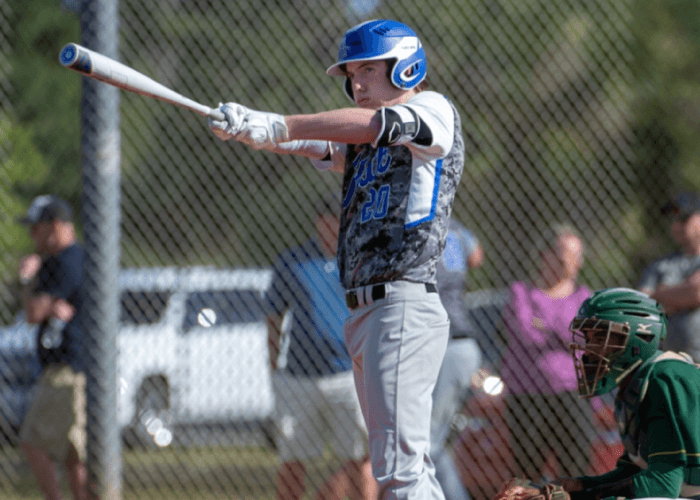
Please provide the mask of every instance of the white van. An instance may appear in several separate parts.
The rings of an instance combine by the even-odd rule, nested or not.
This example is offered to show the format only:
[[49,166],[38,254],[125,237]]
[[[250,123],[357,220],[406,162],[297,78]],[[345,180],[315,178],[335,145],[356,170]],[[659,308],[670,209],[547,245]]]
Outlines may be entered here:
[[266,326],[262,300],[271,279],[271,271],[263,269],[221,269],[205,267],[174,268],[126,268],[120,274],[121,306],[120,328],[118,338],[118,373],[119,377],[118,420],[121,428],[129,428],[143,435],[144,428],[159,445],[168,445],[172,437],[172,429],[177,426],[218,424],[234,421],[260,421],[270,418],[273,408],[273,398],[268,359]]
[[[230,423],[265,422],[271,417],[274,404],[268,358],[266,324],[262,300],[273,276],[268,269],[220,269],[208,267],[167,268],[127,268],[120,271],[120,321],[117,339],[118,352],[117,361],[118,387],[117,420],[126,438],[136,439],[133,443],[167,445],[173,441],[173,430],[178,427],[196,426],[204,430],[218,428]],[[0,424],[0,430],[13,440],[27,406],[28,400],[40,370],[36,347],[35,325],[28,324],[20,313],[15,324],[0,329]]]

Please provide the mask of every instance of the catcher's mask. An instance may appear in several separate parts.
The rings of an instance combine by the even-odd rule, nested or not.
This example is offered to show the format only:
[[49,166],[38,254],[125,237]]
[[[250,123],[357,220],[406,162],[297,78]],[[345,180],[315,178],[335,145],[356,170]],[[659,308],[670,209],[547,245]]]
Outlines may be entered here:
[[598,291],[584,301],[570,326],[570,331],[574,334],[571,349],[577,376],[579,393],[583,397],[590,397],[610,392],[622,381],[657,351],[661,340],[665,338],[667,329],[666,316],[662,306],[647,295],[635,290],[624,288],[611,288]]

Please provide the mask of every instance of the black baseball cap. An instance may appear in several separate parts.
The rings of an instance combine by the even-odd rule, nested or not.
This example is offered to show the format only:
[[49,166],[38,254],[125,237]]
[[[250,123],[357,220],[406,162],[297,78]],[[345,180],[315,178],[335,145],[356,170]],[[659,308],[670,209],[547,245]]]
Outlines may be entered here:
[[73,211],[70,205],[64,200],[54,195],[43,195],[35,198],[32,202],[26,214],[17,220],[20,224],[33,225],[42,222],[48,222],[58,220],[68,222],[73,222]]

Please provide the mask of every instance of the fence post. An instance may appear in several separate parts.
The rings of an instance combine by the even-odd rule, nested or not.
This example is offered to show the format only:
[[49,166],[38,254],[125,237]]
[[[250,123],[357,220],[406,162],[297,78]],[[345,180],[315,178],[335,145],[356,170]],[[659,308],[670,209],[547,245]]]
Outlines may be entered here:
[[[89,487],[93,496],[106,500],[117,500],[121,498],[121,435],[117,420],[117,358],[116,337],[118,326],[118,285],[120,229],[120,138],[119,91],[114,87],[84,77],[81,116],[82,178],[83,198],[82,215],[86,254],[85,265],[83,330],[85,335],[87,359],[87,426],[88,438],[87,461]],[[81,15],[81,44],[90,49],[115,59],[118,51],[118,0],[84,0]]]

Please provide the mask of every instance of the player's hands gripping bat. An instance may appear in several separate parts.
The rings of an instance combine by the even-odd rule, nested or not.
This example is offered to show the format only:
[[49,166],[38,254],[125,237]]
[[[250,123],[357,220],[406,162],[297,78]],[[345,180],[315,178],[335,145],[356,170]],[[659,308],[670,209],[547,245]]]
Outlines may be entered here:
[[492,500],[570,500],[569,494],[565,491],[561,485],[553,484],[538,485],[528,480],[516,478],[513,478],[503,484],[499,492],[494,496]]
[[251,110],[237,103],[231,102],[223,105],[219,102],[219,110],[224,117],[223,120],[209,118],[209,127],[216,136],[223,140],[235,139],[256,149],[265,149],[272,150],[281,143],[289,142],[289,135],[284,116],[278,114]]
[[170,89],[135,70],[108,57],[73,43],[68,43],[60,52],[59,60],[63,66],[81,73],[86,76],[138,94],[154,98],[192,110],[199,114],[219,120],[225,120],[224,116],[217,110],[194,101]]
[[[257,150],[263,149],[280,154],[294,154],[308,157],[314,160],[321,160],[329,154],[329,142],[322,140],[290,140],[288,130],[284,116],[274,113],[255,111],[236,103],[232,102],[224,105],[220,103],[218,111],[225,117],[221,120],[209,118],[209,127],[216,136],[225,141],[232,139],[246,144]],[[329,168],[324,166],[316,166],[320,169]]]

